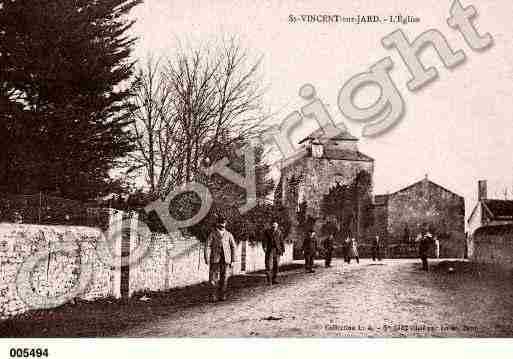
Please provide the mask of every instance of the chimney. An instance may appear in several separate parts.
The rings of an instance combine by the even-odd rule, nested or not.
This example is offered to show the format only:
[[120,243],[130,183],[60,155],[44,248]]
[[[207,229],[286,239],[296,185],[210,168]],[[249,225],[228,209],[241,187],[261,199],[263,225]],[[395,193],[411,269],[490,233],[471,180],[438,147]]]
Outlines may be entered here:
[[485,180],[479,180],[478,183],[478,201],[484,200],[487,199],[487,181]]

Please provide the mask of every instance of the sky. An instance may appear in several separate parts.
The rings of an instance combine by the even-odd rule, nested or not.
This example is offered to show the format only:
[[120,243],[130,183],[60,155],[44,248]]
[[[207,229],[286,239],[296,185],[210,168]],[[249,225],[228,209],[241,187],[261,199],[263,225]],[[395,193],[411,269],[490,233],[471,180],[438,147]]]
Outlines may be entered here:
[[[429,179],[464,197],[468,216],[477,199],[477,180],[487,179],[489,197],[505,198],[504,189],[508,191],[507,197],[513,200],[513,115],[513,2],[509,0],[462,0],[463,7],[473,5],[479,13],[474,23],[480,34],[490,33],[494,41],[493,47],[481,52],[475,52],[466,43],[460,33],[447,25],[452,0],[388,0],[302,1],[298,0],[266,1],[205,0],[199,1],[148,0],[131,12],[137,21],[132,31],[139,39],[133,56],[143,61],[148,56],[172,56],[179,43],[197,44],[215,41],[224,35],[236,35],[242,43],[256,58],[262,56],[263,82],[267,88],[266,105],[274,114],[272,122],[280,123],[292,112],[300,109],[307,102],[297,95],[302,84],[311,83],[315,88],[318,96],[326,105],[335,122],[342,121],[354,136],[360,137],[359,150],[375,159],[374,194],[394,192],[423,178],[427,173]],[[359,73],[368,71],[371,66],[385,57],[390,57],[394,65],[390,74],[405,103],[406,111],[400,122],[391,130],[375,138],[362,138],[363,123],[354,122],[344,117],[337,107],[337,96],[344,83]],[[426,30],[437,29],[445,36],[453,50],[463,50],[467,61],[452,70],[446,70],[433,49],[427,48],[420,57],[427,66],[436,66],[439,78],[416,92],[409,91],[406,84],[411,77],[398,52],[381,46],[381,38],[400,28],[411,41]],[[385,16],[408,15],[420,18],[420,22],[407,24],[289,23],[289,15],[336,14],[341,16],[374,15]],[[379,97],[377,88],[367,87],[359,92],[355,101],[362,105],[370,105]],[[318,127],[316,121],[310,121],[293,133],[295,143]]]

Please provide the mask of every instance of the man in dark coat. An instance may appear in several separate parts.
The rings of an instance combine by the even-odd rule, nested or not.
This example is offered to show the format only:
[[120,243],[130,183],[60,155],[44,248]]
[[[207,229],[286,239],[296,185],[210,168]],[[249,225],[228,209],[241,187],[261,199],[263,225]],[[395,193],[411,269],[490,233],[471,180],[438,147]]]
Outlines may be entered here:
[[305,271],[308,273],[314,273],[313,267],[316,250],[316,234],[314,230],[309,230],[303,242],[303,250],[305,261]]
[[269,284],[277,284],[277,277],[280,257],[282,256],[285,250],[284,240],[283,235],[281,231],[277,222],[273,222],[272,228],[267,231],[262,244],[265,252],[265,264],[266,270],[267,280]]
[[374,261],[378,260],[381,261],[380,248],[380,240],[379,235],[376,235],[374,239],[373,238],[372,249],[372,260]]
[[344,240],[343,248],[344,256],[344,260],[346,263],[350,264],[351,256],[351,240],[349,236]]
[[330,233],[324,242],[325,265],[327,267],[331,267],[331,263],[333,250],[334,248],[334,234]]
[[422,270],[428,271],[428,254],[432,238],[432,236],[429,232],[424,234],[423,234],[420,239],[419,248],[419,257],[421,258],[422,262]]

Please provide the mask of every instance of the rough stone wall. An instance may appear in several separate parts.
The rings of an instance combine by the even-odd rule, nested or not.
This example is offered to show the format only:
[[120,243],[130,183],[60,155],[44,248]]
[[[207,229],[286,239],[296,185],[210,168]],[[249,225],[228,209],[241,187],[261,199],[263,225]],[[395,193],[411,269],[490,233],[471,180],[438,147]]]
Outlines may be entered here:
[[[288,166],[282,170],[283,189],[282,194],[282,202],[287,209],[292,223],[291,230],[288,239],[292,241],[302,241],[303,234],[297,219],[297,211],[299,203],[306,201],[307,205],[306,211],[306,215],[317,219],[314,229],[319,233],[322,226],[329,220],[322,212],[322,202],[324,197],[329,194],[331,189],[338,184],[343,185],[349,185],[354,181],[359,172],[364,171],[373,176],[373,162],[360,161],[340,160],[321,158],[305,157]],[[372,184],[368,189],[368,197],[372,196]],[[298,179],[297,186],[291,185],[291,181]]]
[[[209,267],[205,264],[203,255],[204,244],[194,238],[183,237],[179,234],[170,235],[158,235],[154,238],[152,247],[146,257],[139,263],[130,268],[130,293],[141,291],[162,291],[170,288],[181,287],[197,284],[209,280]],[[242,246],[246,246],[245,253],[245,273],[265,269],[265,255],[260,243],[250,244],[246,241],[242,241],[236,246],[236,262],[233,269],[233,274],[241,274]],[[280,264],[292,263],[292,243],[287,243],[285,252]]]
[[373,232],[379,235],[382,240],[385,241],[387,240],[388,232],[387,228],[388,216],[388,206],[385,204],[379,205],[374,206],[374,225]]
[[[51,298],[69,293],[79,282],[80,269],[87,265],[92,275],[85,290],[76,296],[70,296],[67,300],[78,298],[88,300],[109,297],[120,298],[122,285],[121,266],[121,224],[122,212],[112,213],[110,235],[113,235],[113,256],[117,258],[114,268],[99,257],[98,242],[104,239],[101,229],[86,227],[27,225],[25,224],[0,224],[0,318],[4,319],[34,309],[40,309],[46,306],[30,306],[19,295],[20,280],[18,274],[22,265],[39,253],[41,259],[33,269],[30,283],[21,283],[26,286],[31,285],[33,293],[37,293],[43,298]],[[139,261],[130,265],[128,280],[129,295],[139,291],[159,291],[196,284],[208,280],[208,267],[204,262],[203,251],[205,246],[195,238],[185,237],[177,233],[170,235],[150,233],[151,241],[149,249]],[[234,274],[241,274],[242,245],[246,245],[246,273],[265,268],[264,255],[260,242],[252,246],[246,242],[240,242],[236,249],[237,262],[232,270]],[[286,243],[286,251],[280,263],[284,264],[292,262],[292,243]],[[133,251],[141,239],[139,233],[130,235],[130,247]],[[65,253],[57,249],[64,244],[71,246],[72,250]],[[135,223],[137,217],[131,217],[131,224]]]
[[389,244],[398,243],[403,240],[404,230],[406,225],[413,237],[418,234],[423,224],[428,224],[439,236],[441,251],[441,255],[445,257],[462,257],[465,250],[464,227],[464,199],[428,181],[424,180],[406,189],[390,195],[388,199],[388,215],[387,228]]
[[513,269],[513,226],[509,226],[507,230],[500,233],[485,227],[482,228],[476,232],[473,238],[473,252],[469,259],[477,262],[498,265],[510,270]]
[[[78,282],[81,264],[90,265],[92,277],[86,290],[79,294],[79,298],[89,300],[115,295],[113,284],[113,275],[115,271],[108,267],[98,258],[96,249],[98,241],[102,235],[100,230],[87,227],[48,226],[2,223],[0,229],[0,317],[4,318],[19,314],[35,308],[28,305],[24,299],[19,296],[18,288],[23,285],[30,285],[33,292],[44,298],[60,296],[70,292]],[[28,263],[38,253],[42,253],[41,259],[32,271],[32,283],[20,283],[21,277],[17,275],[24,263]],[[74,250],[64,253],[57,249],[63,245],[70,245]]]
[[177,233],[171,235],[159,234],[152,234],[152,242],[148,252],[140,262],[132,265],[130,268],[130,293],[141,291],[159,291],[169,289],[175,287],[180,287],[198,283],[208,279],[208,268],[204,262],[203,255],[203,244],[195,238],[185,237]]

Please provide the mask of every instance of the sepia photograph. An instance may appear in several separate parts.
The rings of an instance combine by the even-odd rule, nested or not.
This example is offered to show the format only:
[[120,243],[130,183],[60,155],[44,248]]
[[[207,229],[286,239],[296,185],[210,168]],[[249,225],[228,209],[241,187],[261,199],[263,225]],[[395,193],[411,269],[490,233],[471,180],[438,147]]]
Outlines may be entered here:
[[0,0],[0,336],[6,357],[57,357],[58,343],[42,339],[74,339],[78,351],[88,346],[79,339],[133,339],[241,338],[271,346],[274,340],[320,339],[342,347],[353,337],[372,343],[381,339],[462,338],[469,340],[513,337],[513,40],[513,3],[506,0],[381,0],[315,1],[293,0],[262,1],[238,0]]

